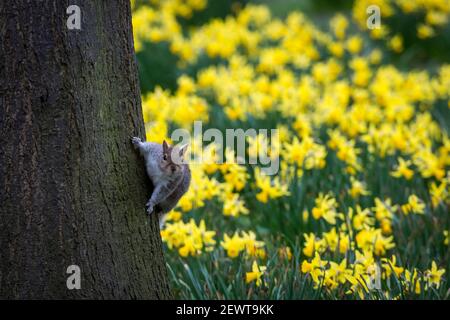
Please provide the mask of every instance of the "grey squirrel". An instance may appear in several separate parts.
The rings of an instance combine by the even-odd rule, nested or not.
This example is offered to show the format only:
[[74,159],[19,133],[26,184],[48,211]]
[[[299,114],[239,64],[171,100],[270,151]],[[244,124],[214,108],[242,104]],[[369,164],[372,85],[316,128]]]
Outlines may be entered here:
[[167,213],[174,208],[182,196],[188,191],[191,178],[190,168],[183,158],[187,148],[187,144],[181,147],[175,146],[169,146],[165,140],[161,146],[161,144],[150,142],[143,142],[139,137],[133,137],[131,140],[135,148],[139,150],[141,155],[145,158],[146,171],[154,186],[153,192],[146,205],[148,214],[154,212],[158,214],[160,225],[162,227]]

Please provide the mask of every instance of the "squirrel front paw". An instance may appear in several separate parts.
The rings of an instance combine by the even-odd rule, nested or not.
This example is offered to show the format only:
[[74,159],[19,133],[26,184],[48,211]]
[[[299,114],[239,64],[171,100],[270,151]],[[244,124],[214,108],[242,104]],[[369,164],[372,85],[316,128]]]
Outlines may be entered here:
[[154,205],[150,200],[149,203],[148,201],[146,205],[147,209],[147,213],[150,215],[154,210]]
[[131,141],[135,147],[136,148],[140,147],[139,146],[142,142],[142,140],[138,137],[133,137],[132,136]]

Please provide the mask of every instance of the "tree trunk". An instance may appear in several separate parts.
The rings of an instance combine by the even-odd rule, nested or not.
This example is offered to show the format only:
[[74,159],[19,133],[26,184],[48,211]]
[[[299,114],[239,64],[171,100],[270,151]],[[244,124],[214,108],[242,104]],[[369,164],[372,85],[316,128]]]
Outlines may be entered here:
[[[0,2],[0,265],[0,299],[15,298],[90,298],[107,299],[138,298],[165,299],[171,297],[156,216],[147,218],[144,207],[151,190],[151,185],[145,173],[143,161],[133,149],[129,138],[134,135],[144,137],[139,90],[133,43],[129,0],[19,0]],[[65,10],[74,3],[81,8],[81,30],[69,30],[66,24],[69,15]],[[66,269],[71,265],[78,265],[81,271],[81,289],[69,290],[66,281],[69,276]]]

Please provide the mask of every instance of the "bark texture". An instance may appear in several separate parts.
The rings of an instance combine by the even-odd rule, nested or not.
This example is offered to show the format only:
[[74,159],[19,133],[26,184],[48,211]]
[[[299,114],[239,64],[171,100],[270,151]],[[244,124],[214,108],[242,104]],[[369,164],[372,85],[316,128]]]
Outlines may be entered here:
[[[55,298],[91,298],[106,299],[139,298],[162,299],[171,298],[156,215],[148,218],[144,206],[151,192],[151,185],[145,173],[143,161],[133,149],[129,138],[134,135],[144,137],[139,88],[134,53],[129,0],[8,0],[0,2],[0,285],[0,298],[50,299]],[[67,290],[66,281],[69,276],[66,272],[69,265],[78,265],[81,270],[81,290]],[[78,5],[81,10],[81,30],[68,30],[66,23],[69,16],[66,12],[68,5]]]

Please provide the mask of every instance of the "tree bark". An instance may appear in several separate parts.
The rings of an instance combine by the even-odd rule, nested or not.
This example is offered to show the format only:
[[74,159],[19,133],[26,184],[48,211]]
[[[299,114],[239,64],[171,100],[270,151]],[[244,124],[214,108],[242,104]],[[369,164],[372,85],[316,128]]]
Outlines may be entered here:
[[[0,1],[0,286],[0,298],[5,299],[65,299],[70,298],[119,299],[136,298],[165,299],[171,297],[156,216],[147,217],[144,206],[150,194],[151,185],[145,173],[143,161],[133,149],[130,140],[131,136],[145,137],[133,43],[129,0],[24,0],[10,1]],[[81,30],[69,30],[65,24],[69,16],[66,12],[69,5],[78,5],[81,10]],[[81,289],[68,289],[66,281],[69,276],[66,269],[71,265],[78,265],[81,271]]]

